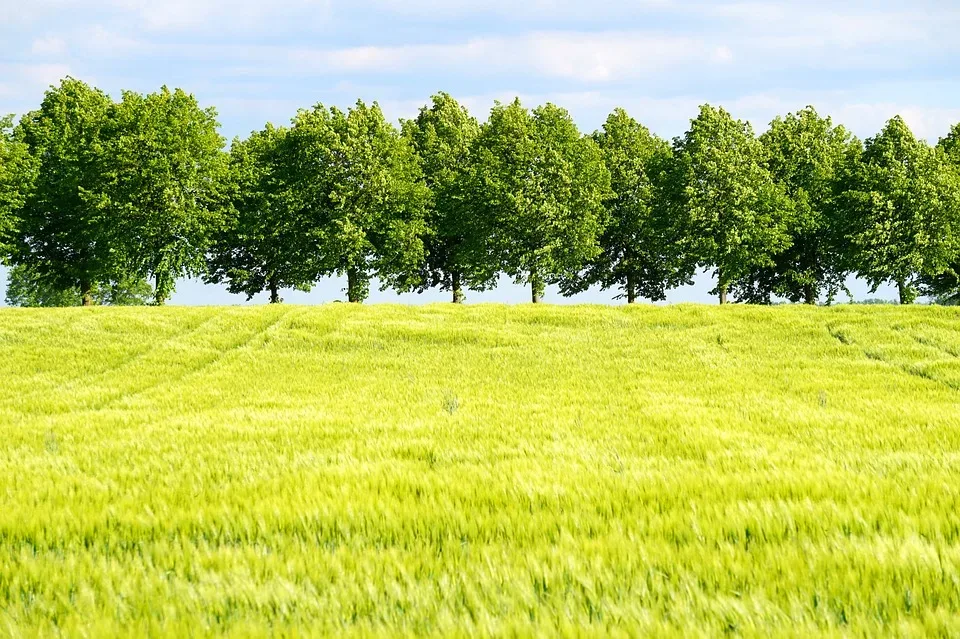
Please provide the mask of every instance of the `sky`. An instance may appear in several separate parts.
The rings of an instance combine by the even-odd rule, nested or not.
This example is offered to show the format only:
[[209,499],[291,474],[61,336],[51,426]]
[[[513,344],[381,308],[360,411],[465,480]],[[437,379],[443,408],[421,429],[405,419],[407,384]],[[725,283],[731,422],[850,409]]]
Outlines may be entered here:
[[[773,117],[812,105],[864,139],[876,133],[890,117],[900,113],[918,136],[934,142],[960,120],[960,4],[956,0],[712,2],[669,0],[489,0],[482,2],[447,0],[0,0],[0,113],[21,113],[37,107],[47,86],[70,74],[118,97],[123,89],[149,93],[164,85],[183,88],[218,111],[224,137],[245,136],[268,122],[287,124],[298,109],[320,103],[348,107],[358,99],[378,102],[390,119],[409,118],[437,91],[451,92],[482,121],[494,102],[520,98],[529,106],[551,101],[567,108],[583,131],[596,130],[614,107],[621,107],[666,139],[682,134],[702,103],[720,104],[762,132]],[[192,281],[181,282],[172,301],[179,304],[229,304],[246,302],[220,288]],[[320,283],[310,294],[287,292],[287,302],[316,303],[342,298],[343,282],[335,278]],[[468,295],[468,301],[527,301],[530,293],[505,281],[494,293]],[[706,273],[692,286],[674,291],[669,301],[708,301],[712,285]],[[374,291],[372,301],[428,302],[448,299],[440,292],[416,296]],[[610,302],[616,291],[590,291],[567,301],[548,289],[547,302]],[[870,296],[862,283],[850,282],[857,298]],[[872,296],[893,299],[894,293],[886,286]]]

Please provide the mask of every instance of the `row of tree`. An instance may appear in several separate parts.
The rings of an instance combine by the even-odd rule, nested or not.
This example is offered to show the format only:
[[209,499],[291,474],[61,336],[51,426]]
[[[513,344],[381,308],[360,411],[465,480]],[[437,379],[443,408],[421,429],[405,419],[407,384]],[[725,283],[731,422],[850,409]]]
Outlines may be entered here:
[[200,277],[251,297],[266,290],[275,303],[282,288],[308,290],[325,275],[346,275],[348,300],[363,301],[373,278],[400,291],[448,290],[458,303],[466,290],[490,289],[502,273],[529,287],[536,303],[549,283],[570,295],[593,286],[619,290],[626,299],[664,300],[669,289],[689,283],[700,268],[714,270],[718,298],[765,304],[776,298],[809,303],[833,299],[850,273],[863,278],[875,289],[886,282],[896,285],[903,304],[922,294],[956,296],[960,286],[960,124],[935,147],[917,139],[898,116],[864,144],[810,107],[775,120],[761,136],[722,109],[704,105],[686,133],[668,144],[618,108],[593,135],[582,135],[565,109],[549,104],[530,110],[519,103],[496,104],[482,125],[449,95],[441,93],[398,129],[388,122],[378,106],[361,103],[346,111],[321,105],[298,112],[290,127],[269,126],[226,148],[214,113],[180,90],[143,95],[125,91],[120,100],[69,77],[47,92],[39,109],[0,125],[0,246],[20,303],[132,303],[149,295],[162,305],[180,277]]

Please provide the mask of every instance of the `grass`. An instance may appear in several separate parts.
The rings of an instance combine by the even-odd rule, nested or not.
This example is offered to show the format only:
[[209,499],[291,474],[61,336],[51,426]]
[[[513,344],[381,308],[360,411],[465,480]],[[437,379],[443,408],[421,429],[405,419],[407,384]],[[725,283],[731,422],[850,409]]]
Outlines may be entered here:
[[0,329],[0,636],[208,635],[660,635],[960,635],[960,309],[875,307],[802,308],[443,306],[422,307],[329,305],[318,307],[2,310]]

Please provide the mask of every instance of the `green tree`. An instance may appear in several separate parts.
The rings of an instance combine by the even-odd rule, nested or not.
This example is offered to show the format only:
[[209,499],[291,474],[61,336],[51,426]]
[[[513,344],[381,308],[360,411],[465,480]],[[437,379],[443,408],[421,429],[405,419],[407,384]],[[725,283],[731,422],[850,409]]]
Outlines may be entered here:
[[733,288],[739,298],[768,303],[774,294],[796,302],[815,304],[821,293],[832,299],[843,287],[849,266],[842,233],[843,223],[839,202],[843,181],[844,169],[849,158],[857,154],[859,143],[841,126],[834,126],[830,118],[821,118],[812,106],[798,112],[776,118],[760,139],[766,149],[767,165],[776,183],[783,187],[791,202],[793,213],[787,225],[790,242],[786,249],[773,256],[773,264],[755,268],[752,273],[734,284]]
[[335,273],[348,276],[347,294],[349,302],[360,302],[368,296],[370,278],[377,276],[384,287],[393,286],[401,291],[415,288],[424,258],[425,212],[431,194],[423,181],[420,166],[412,147],[385,118],[376,102],[369,107],[359,100],[355,107],[346,112],[318,105],[311,110],[299,111],[289,135],[294,170],[291,185],[297,198],[298,213],[310,221],[317,277]]
[[546,284],[571,279],[600,252],[599,238],[607,219],[603,202],[610,193],[610,177],[597,144],[591,139],[581,136],[568,113],[562,108],[549,104],[537,108],[531,113],[516,100],[508,105],[496,104],[475,143],[469,188],[472,210],[472,231],[475,237],[489,239],[472,262],[494,274],[501,270],[521,283],[530,285],[534,304],[541,301]]
[[773,266],[773,257],[791,245],[788,229],[791,208],[782,188],[775,183],[766,166],[765,150],[748,123],[734,119],[723,109],[704,105],[684,136],[675,140],[675,156],[679,166],[676,175],[683,185],[680,197],[691,218],[691,233],[697,244],[696,251],[701,267],[714,267],[717,280],[716,290],[721,304],[726,303],[729,287],[758,268]]
[[946,272],[957,255],[960,196],[956,172],[949,167],[944,153],[915,138],[904,120],[898,116],[890,120],[878,135],[866,141],[862,160],[845,195],[845,205],[851,223],[849,237],[854,248],[858,273],[871,285],[871,291],[888,282],[897,286],[901,304],[914,301],[923,279],[936,277]]
[[683,216],[671,205],[674,201],[669,192],[672,151],[667,142],[651,134],[648,129],[629,116],[623,109],[616,109],[607,119],[602,130],[595,133],[593,138],[601,149],[605,164],[610,173],[613,193],[605,202],[607,213],[607,224],[600,238],[601,251],[577,277],[562,283],[561,288],[565,294],[580,292],[597,283],[604,289],[619,287],[629,303],[634,303],[640,296],[656,301],[665,299],[668,290],[690,282],[697,266],[687,247]]
[[[52,284],[27,265],[15,265],[8,273],[6,296],[6,303],[11,306],[30,307],[53,307],[80,306],[84,304],[84,294],[76,287],[62,289]],[[141,278],[126,278],[119,281],[93,284],[91,294],[94,304],[120,306],[143,306],[153,297],[153,290],[147,281]]]
[[97,207],[116,222],[119,233],[117,241],[125,258],[128,272],[154,281],[155,304],[163,304],[173,293],[177,278],[203,275],[205,271],[207,250],[218,229],[222,226],[227,200],[229,180],[228,156],[223,152],[224,139],[219,135],[215,109],[201,109],[195,98],[179,89],[172,91],[165,87],[158,92],[144,96],[133,92],[125,92],[121,103],[114,108],[109,138],[102,151],[107,182],[96,199]]
[[479,124],[456,100],[446,93],[440,93],[432,97],[432,105],[422,107],[417,118],[403,122],[402,131],[417,153],[426,183],[432,194],[431,204],[427,210],[427,223],[429,231],[424,240],[426,254],[423,266],[421,290],[438,286],[453,293],[453,303],[461,303],[465,299],[463,287],[484,291],[496,282],[489,269],[477,268],[469,257],[483,254],[476,245],[484,240],[471,233],[470,213],[465,186],[469,167],[471,146],[479,132]]
[[225,283],[230,293],[244,293],[248,299],[263,291],[269,291],[271,304],[280,302],[279,291],[282,287],[309,291],[316,275],[309,225],[296,208],[290,186],[291,165],[287,150],[287,129],[267,125],[265,129],[254,133],[245,141],[235,140],[231,148],[230,163],[233,182],[232,207],[228,214],[226,223],[217,235],[209,255],[207,281],[213,283]]
[[923,276],[921,290],[925,294],[931,296],[938,304],[949,305],[960,305],[960,256],[956,256],[948,266],[939,273],[931,276]]
[[[960,304],[960,246],[955,255],[950,261],[949,265],[939,274],[923,276],[923,292],[933,297],[939,303],[943,304],[956,305]],[[948,166],[946,168],[953,171],[955,180],[960,179],[960,123],[952,127],[948,135],[940,139],[937,148],[943,155],[943,159]]]
[[66,78],[58,86],[47,91],[39,109],[22,117],[16,133],[35,161],[33,187],[20,206],[17,233],[11,251],[11,263],[25,265],[56,290],[80,289],[84,305],[94,304],[93,287],[97,282],[117,280],[123,278],[122,253],[118,249],[117,220],[96,205],[97,195],[105,185],[103,150],[112,102],[104,93],[72,78]]
[[36,174],[35,169],[36,163],[29,153],[28,147],[14,135],[12,116],[0,117],[0,260],[7,260],[13,243],[20,213],[32,187]]
[[960,171],[960,122],[952,127],[948,135],[940,139],[937,146],[942,150],[951,164]]

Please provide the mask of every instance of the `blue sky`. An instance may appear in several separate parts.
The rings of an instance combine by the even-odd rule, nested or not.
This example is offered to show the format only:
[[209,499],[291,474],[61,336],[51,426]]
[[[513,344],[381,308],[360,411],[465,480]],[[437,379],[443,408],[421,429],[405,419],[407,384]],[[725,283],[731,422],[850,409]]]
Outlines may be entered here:
[[[318,103],[347,106],[359,99],[378,100],[390,118],[412,117],[434,91],[450,91],[483,120],[493,101],[519,96],[530,105],[550,101],[566,106],[585,132],[597,128],[611,109],[620,105],[664,138],[681,134],[701,102],[720,104],[762,131],[772,117],[812,104],[862,137],[873,135],[890,116],[901,114],[919,136],[935,141],[960,119],[960,4],[946,0],[826,2],[822,1],[736,2],[517,0],[353,0],[0,0],[0,112],[21,113],[37,106],[46,87],[68,73],[118,96],[121,90],[153,91],[163,84],[184,88],[218,110],[225,137],[242,136],[268,122],[287,123],[298,109]],[[180,284],[173,303],[242,303],[244,298],[193,282]],[[320,302],[341,297],[342,282],[330,279],[309,294],[287,293],[287,301]],[[470,300],[526,301],[527,292],[508,285],[494,293],[468,296]],[[697,286],[675,292],[672,301],[706,301],[710,278],[699,278]],[[388,292],[373,295],[374,301],[435,301],[447,295],[401,296]],[[613,293],[591,291],[573,301],[609,301]],[[877,295],[893,298],[888,288]]]

